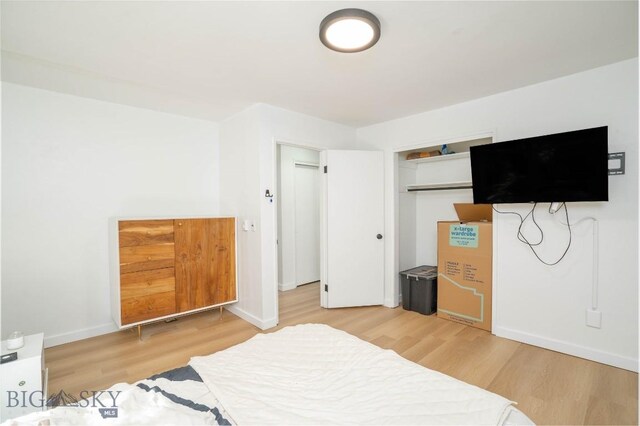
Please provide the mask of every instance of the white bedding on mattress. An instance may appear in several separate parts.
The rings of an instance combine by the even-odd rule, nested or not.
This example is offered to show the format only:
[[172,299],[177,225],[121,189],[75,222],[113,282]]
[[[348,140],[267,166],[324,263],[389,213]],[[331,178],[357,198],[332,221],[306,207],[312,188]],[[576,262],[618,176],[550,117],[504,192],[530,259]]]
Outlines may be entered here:
[[236,423],[243,425],[274,424],[501,424],[513,413],[512,402],[500,396],[413,363],[390,350],[384,350],[341,331],[319,324],[307,324],[285,328],[272,334],[260,334],[241,344],[209,356],[192,358],[190,363]]

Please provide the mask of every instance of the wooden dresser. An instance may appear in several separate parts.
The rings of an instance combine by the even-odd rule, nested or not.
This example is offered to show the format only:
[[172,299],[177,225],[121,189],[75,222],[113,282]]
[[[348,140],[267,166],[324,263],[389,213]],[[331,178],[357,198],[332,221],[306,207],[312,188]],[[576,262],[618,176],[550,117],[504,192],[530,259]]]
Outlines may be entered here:
[[112,315],[118,327],[123,328],[237,302],[236,255],[236,219],[232,217],[194,218],[113,220],[111,224],[111,271]]

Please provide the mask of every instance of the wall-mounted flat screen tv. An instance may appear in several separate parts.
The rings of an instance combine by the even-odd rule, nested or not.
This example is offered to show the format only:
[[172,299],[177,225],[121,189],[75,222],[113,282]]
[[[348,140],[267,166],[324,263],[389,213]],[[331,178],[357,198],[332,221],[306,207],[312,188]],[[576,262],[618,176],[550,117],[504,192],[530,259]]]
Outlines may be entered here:
[[592,201],[608,201],[608,127],[600,127],[471,147],[470,152],[474,204],[549,202]]

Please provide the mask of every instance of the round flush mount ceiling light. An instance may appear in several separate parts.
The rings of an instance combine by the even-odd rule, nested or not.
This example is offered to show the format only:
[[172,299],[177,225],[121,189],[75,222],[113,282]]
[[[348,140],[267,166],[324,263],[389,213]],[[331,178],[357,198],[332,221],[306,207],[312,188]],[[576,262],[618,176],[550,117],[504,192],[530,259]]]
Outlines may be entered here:
[[371,47],[376,44],[380,37],[380,22],[374,15],[364,9],[341,9],[330,14],[323,19],[320,25],[320,39],[324,45],[330,49],[340,52],[350,53],[363,51]]

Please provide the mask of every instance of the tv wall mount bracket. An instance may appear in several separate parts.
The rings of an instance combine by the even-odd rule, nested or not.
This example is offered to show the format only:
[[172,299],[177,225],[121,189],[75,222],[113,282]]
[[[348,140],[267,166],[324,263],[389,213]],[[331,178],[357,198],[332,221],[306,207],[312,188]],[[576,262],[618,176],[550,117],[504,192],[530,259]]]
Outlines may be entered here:
[[618,152],[614,153],[608,153],[608,175],[621,175],[625,174],[625,152]]

